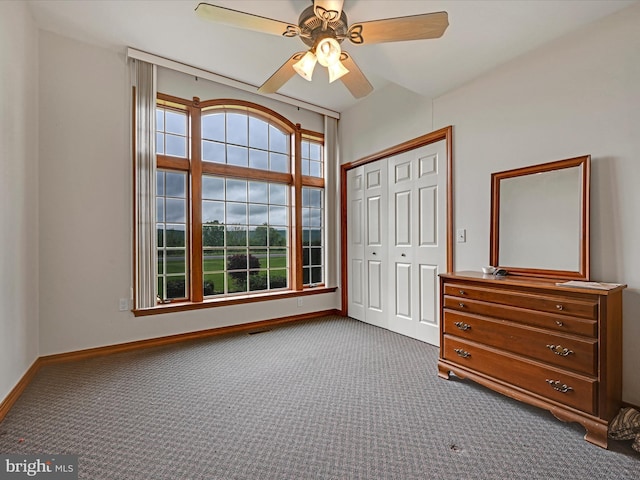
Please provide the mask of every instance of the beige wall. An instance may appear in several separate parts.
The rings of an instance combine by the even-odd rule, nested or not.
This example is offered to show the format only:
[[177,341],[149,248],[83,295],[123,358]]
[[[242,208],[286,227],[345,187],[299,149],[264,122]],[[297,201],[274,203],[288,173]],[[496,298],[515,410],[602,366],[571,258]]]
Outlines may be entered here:
[[351,162],[411,139],[415,138],[433,131],[432,103],[431,99],[419,96],[395,84],[391,84],[381,90],[373,92],[353,108],[342,113],[339,123],[340,150],[340,163],[346,163]]
[[0,1],[0,273],[0,403],[38,357],[38,178],[37,153],[38,137],[38,96],[37,89],[38,67],[37,29],[24,3]]
[[[335,293],[303,297],[303,306],[299,307],[295,298],[237,306],[134,318],[131,312],[119,312],[119,298],[129,298],[131,282],[131,167],[129,141],[129,73],[124,55],[84,44],[49,32],[40,31],[40,121],[41,131],[40,154],[40,355],[45,355],[137,340],[336,308],[339,304]],[[323,125],[316,120],[311,128]]]
[[[489,262],[490,176],[492,172],[587,154],[592,154],[592,209],[591,242],[592,277],[597,280],[626,283],[629,287],[624,294],[623,399],[640,406],[640,350],[635,346],[640,333],[640,220],[637,213],[640,197],[640,63],[637,56],[640,51],[640,6],[634,6],[521,57],[462,87],[433,101],[433,130],[449,125],[454,126],[455,227],[467,229],[467,243],[455,245],[455,270],[478,269]],[[407,93],[401,92],[402,108],[390,109],[395,92],[387,89],[343,114],[341,133],[348,154],[342,161],[350,161],[416,136],[416,125],[406,121],[422,117],[427,124],[424,106],[430,103],[416,95],[413,101],[407,101]],[[369,131],[372,122],[377,122],[374,136]],[[406,126],[406,133],[398,129],[399,125]]]

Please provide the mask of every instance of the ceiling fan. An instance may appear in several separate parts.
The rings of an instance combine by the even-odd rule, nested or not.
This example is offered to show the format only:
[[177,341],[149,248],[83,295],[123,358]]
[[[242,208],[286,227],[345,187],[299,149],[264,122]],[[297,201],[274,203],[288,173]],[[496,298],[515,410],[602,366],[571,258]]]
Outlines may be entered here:
[[299,37],[310,49],[295,53],[268,79],[257,90],[261,93],[273,93],[280,89],[296,72],[310,82],[316,62],[328,68],[330,82],[340,79],[355,98],[365,97],[374,89],[349,54],[340,48],[340,44],[346,39],[356,45],[435,38],[441,37],[448,26],[448,12],[438,12],[355,23],[349,26],[346,14],[342,9],[344,0],[312,0],[312,4],[301,13],[297,25],[205,3],[197,4],[196,13],[203,19],[236,27],[287,37]]

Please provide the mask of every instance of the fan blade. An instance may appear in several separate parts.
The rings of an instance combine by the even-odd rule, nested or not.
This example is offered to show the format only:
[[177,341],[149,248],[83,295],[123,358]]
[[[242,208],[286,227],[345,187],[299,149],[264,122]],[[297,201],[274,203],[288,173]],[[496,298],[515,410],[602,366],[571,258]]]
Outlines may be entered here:
[[209,4],[205,3],[199,3],[195,10],[197,15],[202,18],[209,21],[225,24],[229,26],[282,36],[292,37],[298,35],[300,31],[299,27],[291,24],[251,14]]
[[349,73],[340,78],[340,79],[355,98],[361,98],[367,95],[373,91],[373,87],[356,64],[348,53],[343,50],[340,59],[345,67],[349,70]]
[[274,93],[282,87],[296,73],[293,67],[293,65],[303,57],[306,52],[298,52],[291,56],[272,76],[259,87],[258,92],[261,93]]
[[[344,0],[314,0],[314,12],[317,17],[324,22],[331,22],[336,21],[340,18],[342,11]],[[326,25],[324,28],[326,29]]]
[[377,20],[353,24],[349,29],[347,36],[352,43],[359,44],[368,44],[401,41],[438,38],[442,36],[449,24],[447,11],[426,14]]

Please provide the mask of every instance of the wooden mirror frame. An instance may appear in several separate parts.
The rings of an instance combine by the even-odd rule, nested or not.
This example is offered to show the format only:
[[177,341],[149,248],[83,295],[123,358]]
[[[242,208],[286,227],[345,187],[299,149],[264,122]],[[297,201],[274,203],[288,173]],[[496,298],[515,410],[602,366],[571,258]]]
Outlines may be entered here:
[[[507,270],[508,274],[569,280],[589,280],[590,270],[589,240],[590,202],[590,155],[541,164],[491,174],[491,196],[492,200],[491,209],[490,256],[490,265],[498,268]],[[581,213],[580,223],[581,229],[579,243],[579,264],[577,271],[547,269],[501,264],[499,259],[500,243],[500,184],[502,180],[516,177],[541,173],[582,166],[581,175]]]

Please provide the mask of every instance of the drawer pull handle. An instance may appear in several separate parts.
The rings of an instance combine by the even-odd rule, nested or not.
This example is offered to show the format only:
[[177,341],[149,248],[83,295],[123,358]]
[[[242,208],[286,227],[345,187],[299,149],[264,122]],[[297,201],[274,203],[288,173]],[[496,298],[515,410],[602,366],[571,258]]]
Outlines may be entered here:
[[468,352],[460,348],[455,349],[454,350],[457,354],[457,355],[463,358],[467,358],[471,356],[472,355]]
[[564,325],[562,321],[557,321],[555,322],[557,326],[562,326]]
[[465,323],[460,321],[456,322],[454,322],[454,325],[458,328],[463,331],[467,331],[467,330],[471,329],[471,325]]
[[546,381],[553,389],[562,393],[566,393],[573,390],[573,388],[565,384],[563,384],[558,380],[556,380],[546,379]]
[[466,292],[464,290],[460,289],[459,292],[460,295],[466,295]]
[[565,357],[569,355],[574,353],[573,351],[567,348],[564,348],[560,345],[546,345],[546,347],[550,349],[554,354],[559,355]]
[[464,308],[467,306],[462,302],[460,302],[459,305],[460,308]]
[[564,309],[563,305],[559,304],[557,304],[556,307],[556,309],[560,311],[564,310]]

